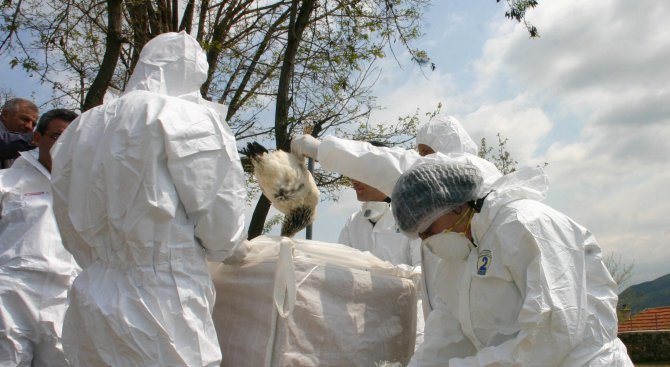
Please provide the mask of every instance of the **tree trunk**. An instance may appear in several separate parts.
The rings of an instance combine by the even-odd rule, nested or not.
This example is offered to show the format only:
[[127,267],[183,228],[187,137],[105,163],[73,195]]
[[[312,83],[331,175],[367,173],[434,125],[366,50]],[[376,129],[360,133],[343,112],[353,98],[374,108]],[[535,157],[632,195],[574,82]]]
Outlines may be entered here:
[[265,196],[261,194],[253,214],[248,230],[248,239],[252,239],[262,234],[266,216],[270,208],[271,204],[269,200]]
[[[309,17],[315,6],[316,0],[293,0],[291,7],[287,44],[281,69],[278,87],[275,115],[275,128],[276,147],[286,151],[290,151],[290,137],[288,133],[288,113],[290,101],[290,85],[294,69],[294,62],[304,30],[309,22]],[[262,233],[263,225],[267,216],[270,206],[261,205],[263,200],[269,200],[262,195],[254,211],[248,232],[249,238],[254,238]]]
[[293,0],[289,24],[287,44],[285,55],[281,69],[278,87],[275,117],[275,134],[277,149],[281,149],[286,151],[290,151],[290,138],[288,134],[288,113],[290,102],[289,92],[295,65],[295,59],[303,33],[309,22],[309,17],[315,6],[316,0],[304,0],[298,12],[298,4],[302,2],[298,0]]
[[194,0],[189,0],[184,11],[182,21],[179,27],[179,31],[183,30],[190,34],[191,33],[193,20],[194,12],[195,7]]
[[102,104],[106,90],[113,76],[120,54],[122,42],[122,26],[122,0],[107,0],[108,14],[108,28],[106,36],[106,44],[105,53],[98,73],[85,97],[84,105],[82,107],[82,112],[98,105]]

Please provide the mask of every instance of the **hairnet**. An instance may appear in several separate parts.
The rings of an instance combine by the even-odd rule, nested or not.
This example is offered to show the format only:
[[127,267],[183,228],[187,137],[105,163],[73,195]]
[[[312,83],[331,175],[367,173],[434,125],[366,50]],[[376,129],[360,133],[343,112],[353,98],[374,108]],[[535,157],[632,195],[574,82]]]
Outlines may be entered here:
[[428,146],[433,150],[442,154],[457,153],[469,153],[477,156],[478,147],[466,131],[458,120],[450,116],[438,116],[421,125],[417,128],[416,140],[417,144],[423,144]]
[[477,199],[483,181],[481,173],[474,165],[452,162],[442,163],[425,163],[413,167],[401,175],[394,187],[392,194],[392,210],[398,226],[402,232],[413,237],[427,228],[435,220],[445,213],[462,204]]

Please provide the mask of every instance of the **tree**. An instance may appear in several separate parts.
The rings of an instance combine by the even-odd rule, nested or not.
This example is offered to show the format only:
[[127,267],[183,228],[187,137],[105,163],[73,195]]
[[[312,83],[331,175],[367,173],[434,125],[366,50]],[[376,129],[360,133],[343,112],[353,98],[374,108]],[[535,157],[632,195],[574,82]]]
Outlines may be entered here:
[[511,157],[511,155],[508,150],[507,152],[506,145],[509,139],[501,137],[500,133],[497,134],[498,142],[497,151],[493,153],[493,147],[488,146],[485,138],[481,138],[481,143],[478,154],[482,158],[492,162],[500,171],[504,175],[516,171],[517,161]]
[[14,93],[13,93],[11,89],[0,88],[0,108],[9,100],[16,97]]
[[[123,91],[139,56],[139,52],[148,40],[163,32],[184,30],[192,32],[204,47],[210,67],[208,77],[200,90],[206,99],[226,104],[229,108],[225,117],[239,142],[248,139],[274,141],[277,148],[288,150],[291,136],[309,127],[316,137],[334,129],[339,136],[354,137],[361,134],[362,125],[351,122],[365,120],[375,105],[370,93],[372,69],[375,60],[385,56],[384,50],[397,39],[415,59],[426,60],[425,53],[411,48],[410,43],[420,35],[419,18],[427,0],[321,0],[282,0],[272,1],[238,0],[215,3],[207,0],[189,1],[108,0],[104,2],[77,0],[24,0],[13,3],[5,1],[2,6],[2,27],[8,34],[0,43],[0,52],[11,55],[11,63],[39,76],[43,82],[52,85],[55,99],[62,105],[85,110],[100,104],[108,90]],[[260,234],[269,206],[268,200],[261,195],[250,226],[249,237]],[[317,172],[317,181],[327,193],[334,193],[342,182],[341,178],[328,173]],[[262,116],[272,105],[272,99],[276,97],[274,123],[264,122]]]
[[635,266],[634,261],[628,262],[624,262],[622,257],[620,254],[616,257],[614,253],[610,253],[604,257],[603,262],[613,278],[616,283],[618,284],[619,290],[629,281],[633,274],[633,270]]
[[[102,103],[105,93],[123,90],[146,42],[160,33],[181,30],[194,34],[205,50],[210,67],[208,77],[201,89],[203,98],[228,105],[225,118],[240,143],[250,139],[273,142],[278,149],[288,149],[290,138],[308,128],[318,137],[328,132],[348,138],[390,137],[393,133],[400,142],[411,132],[401,124],[394,127],[368,121],[370,111],[377,107],[369,91],[374,81],[374,63],[390,51],[396,58],[395,45],[400,45],[416,64],[434,67],[426,53],[411,46],[421,34],[420,19],[430,0],[235,0],[215,2],[208,0],[109,0],[98,2],[83,0],[18,0],[1,2],[0,26],[5,35],[0,41],[0,54],[7,56],[12,66],[22,68],[53,88],[54,100],[58,105],[84,111]],[[327,197],[334,197],[344,181],[338,175],[317,171],[314,178]],[[261,195],[250,225],[249,238],[261,234],[270,203]],[[274,104],[274,121],[268,123],[268,112]]]
[[[506,0],[509,10],[505,13],[505,17],[516,21],[524,24],[530,35],[530,37],[539,37],[539,33],[536,27],[527,21],[525,17],[527,10],[534,8],[538,5],[538,0]],[[498,3],[502,0],[496,0]]]

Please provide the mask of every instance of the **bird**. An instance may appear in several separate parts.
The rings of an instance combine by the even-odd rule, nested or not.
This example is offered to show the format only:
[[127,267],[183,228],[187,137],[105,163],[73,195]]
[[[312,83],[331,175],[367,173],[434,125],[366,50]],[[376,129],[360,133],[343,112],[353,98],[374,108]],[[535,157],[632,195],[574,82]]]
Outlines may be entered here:
[[257,142],[249,142],[241,152],[249,158],[253,167],[253,173],[263,193],[275,207],[279,211],[284,214],[280,236],[291,237],[313,222],[316,217],[316,207],[319,201],[319,191],[312,175],[305,165],[304,158],[282,150],[269,151],[263,146]]

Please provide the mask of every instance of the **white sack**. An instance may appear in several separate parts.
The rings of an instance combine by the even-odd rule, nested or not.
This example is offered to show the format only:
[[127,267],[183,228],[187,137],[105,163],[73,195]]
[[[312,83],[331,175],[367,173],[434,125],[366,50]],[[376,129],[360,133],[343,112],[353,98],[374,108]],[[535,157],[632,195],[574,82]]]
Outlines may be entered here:
[[213,316],[223,356],[222,366],[372,366],[379,361],[396,361],[406,364],[413,353],[416,323],[416,274],[396,267],[371,255],[343,245],[304,240],[262,236],[253,240],[250,252],[241,264],[211,266],[216,292],[216,299]]

